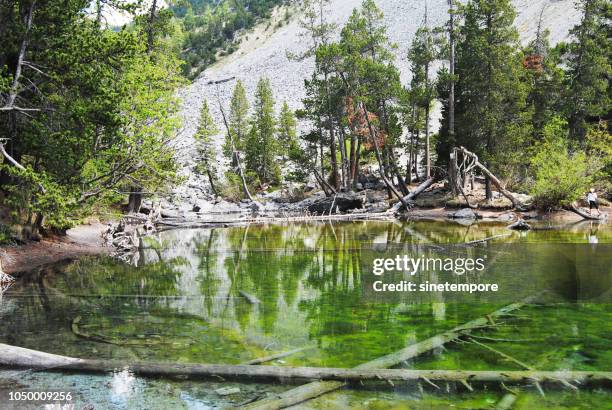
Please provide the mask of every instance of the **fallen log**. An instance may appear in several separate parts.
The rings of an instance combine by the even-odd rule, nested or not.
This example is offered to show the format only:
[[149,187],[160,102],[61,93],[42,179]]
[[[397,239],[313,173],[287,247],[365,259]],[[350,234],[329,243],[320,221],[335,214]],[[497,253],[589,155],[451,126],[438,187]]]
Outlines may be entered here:
[[568,207],[566,209],[568,210],[575,213],[580,216],[586,219],[593,220],[603,220],[607,218],[607,214],[603,213],[601,215],[597,216],[591,215],[591,214],[584,211],[573,203]]
[[[490,314],[478,318],[450,330],[427,339],[385,356],[379,358],[356,367],[355,370],[382,369],[392,367],[440,347],[453,340],[458,339],[473,330],[488,326],[492,319],[501,317],[537,300],[543,292],[506,306]],[[336,381],[320,381],[306,384],[271,397],[252,403],[245,407],[249,409],[282,409],[317,397],[346,386],[346,382]]]
[[390,213],[395,213],[399,211],[404,205],[404,203],[408,204],[413,200],[421,193],[427,189],[427,188],[433,184],[434,179],[433,177],[428,179],[415,188],[415,189],[403,198],[403,202],[401,201],[392,206],[387,212]]
[[557,383],[565,381],[577,381],[584,384],[612,386],[612,372],[584,371],[482,371],[460,370],[432,370],[333,368],[273,366],[255,365],[187,364],[136,362],[127,364],[121,361],[86,359],[76,358],[52,354],[4,344],[0,344],[0,365],[11,367],[50,370],[73,370],[89,372],[112,372],[117,370],[128,369],[134,373],[145,376],[175,376],[208,377],[272,379],[323,379],[349,381],[373,380],[418,381],[423,379],[454,382],[468,381],[472,383],[504,382],[515,383],[528,382]]

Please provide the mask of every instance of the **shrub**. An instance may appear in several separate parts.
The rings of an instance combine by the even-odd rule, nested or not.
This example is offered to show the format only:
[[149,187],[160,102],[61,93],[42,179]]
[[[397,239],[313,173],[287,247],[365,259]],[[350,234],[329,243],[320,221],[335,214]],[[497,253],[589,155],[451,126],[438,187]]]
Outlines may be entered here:
[[585,152],[572,146],[567,140],[566,123],[555,117],[544,129],[544,139],[534,147],[534,154],[531,159],[531,167],[535,176],[530,191],[536,205],[543,208],[551,208],[567,205],[583,196],[592,183],[592,177],[598,170],[599,166],[588,158]]

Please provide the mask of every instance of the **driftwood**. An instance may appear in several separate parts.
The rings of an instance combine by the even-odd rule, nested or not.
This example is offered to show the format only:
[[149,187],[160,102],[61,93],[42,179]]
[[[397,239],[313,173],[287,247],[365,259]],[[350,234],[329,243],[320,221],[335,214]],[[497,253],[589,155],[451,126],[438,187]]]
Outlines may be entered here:
[[403,200],[397,203],[388,210],[389,213],[395,213],[399,211],[405,204],[409,204],[413,200],[421,193],[427,189],[427,188],[433,184],[434,180],[433,177],[428,179],[415,188],[413,191],[403,198]]
[[161,343],[161,341],[142,340],[122,340],[111,338],[96,334],[91,334],[80,329],[79,325],[81,320],[81,316],[76,316],[73,320],[71,324],[71,329],[73,333],[78,337],[97,342],[102,343],[115,345],[120,346],[144,346],[157,345]]
[[[383,369],[395,366],[420,355],[440,347],[453,340],[458,339],[472,330],[488,326],[493,319],[501,317],[537,300],[541,294],[537,294],[515,303],[506,306],[488,315],[473,320],[450,330],[427,339],[385,356],[379,358],[356,367],[355,370]],[[250,404],[245,408],[254,409],[279,409],[292,406],[346,386],[346,383],[339,381],[319,381],[300,386],[281,393],[274,397],[264,399]]]
[[0,344],[0,364],[9,367],[49,370],[74,370],[90,372],[108,372],[126,368],[136,374],[147,376],[175,376],[208,377],[270,379],[321,379],[351,381],[372,380],[417,381],[424,379],[457,382],[467,381],[471,383],[484,382],[510,382],[515,383],[535,381],[553,383],[576,381],[585,384],[612,385],[612,372],[580,371],[477,371],[455,370],[417,370],[395,369],[360,369],[270,366],[254,365],[184,364],[138,362],[127,364],[122,361],[83,359],[52,354],[4,344]]

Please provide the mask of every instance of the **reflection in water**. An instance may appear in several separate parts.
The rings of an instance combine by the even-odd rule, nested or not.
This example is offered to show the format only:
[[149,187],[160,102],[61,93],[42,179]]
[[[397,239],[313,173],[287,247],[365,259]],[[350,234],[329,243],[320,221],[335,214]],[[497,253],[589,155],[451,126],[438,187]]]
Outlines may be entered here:
[[[105,258],[83,258],[73,262],[53,265],[30,273],[5,294],[0,313],[3,322],[0,339],[6,343],[80,357],[189,362],[238,363],[269,354],[315,343],[318,349],[286,358],[277,364],[350,367],[368,361],[492,311],[498,307],[542,289],[552,289],[563,302],[581,302],[529,311],[530,321],[520,322],[510,332],[523,332],[522,338],[542,342],[509,346],[507,351],[539,363],[554,340],[558,355],[539,364],[540,368],[611,369],[612,357],[606,353],[610,335],[602,330],[611,318],[608,307],[612,278],[609,245],[612,234],[607,226],[575,225],[562,230],[542,229],[518,234],[476,246],[456,245],[508,232],[502,225],[461,226],[427,222],[410,223],[352,222],[253,226],[236,228],[170,231],[146,239],[136,268]],[[400,273],[387,275],[384,280],[427,280],[432,283],[498,283],[501,291],[496,294],[377,294],[372,291],[372,259],[398,254],[432,257],[486,257],[488,267],[483,273],[459,275],[435,271],[423,271],[415,278]],[[409,364],[420,368],[513,368],[506,362],[487,360],[478,349],[462,347],[461,351],[438,352],[430,358]],[[134,377],[127,372],[114,373],[110,382],[113,397],[133,397]],[[240,292],[255,295],[262,303],[252,305]],[[593,249],[591,237],[598,237],[599,246]]]

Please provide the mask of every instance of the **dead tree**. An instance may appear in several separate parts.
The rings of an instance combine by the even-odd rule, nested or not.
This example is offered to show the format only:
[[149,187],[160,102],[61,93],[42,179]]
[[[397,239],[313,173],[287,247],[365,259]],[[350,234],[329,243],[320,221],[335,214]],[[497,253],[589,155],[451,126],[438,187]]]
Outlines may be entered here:
[[459,175],[457,175],[458,186],[463,186],[463,182],[467,175],[477,168],[499,189],[500,193],[510,200],[514,208],[521,210],[525,208],[524,205],[507,190],[503,186],[500,180],[480,162],[477,155],[469,151],[462,146],[454,149],[455,155],[462,154],[464,163],[460,168],[463,174],[463,178]]

